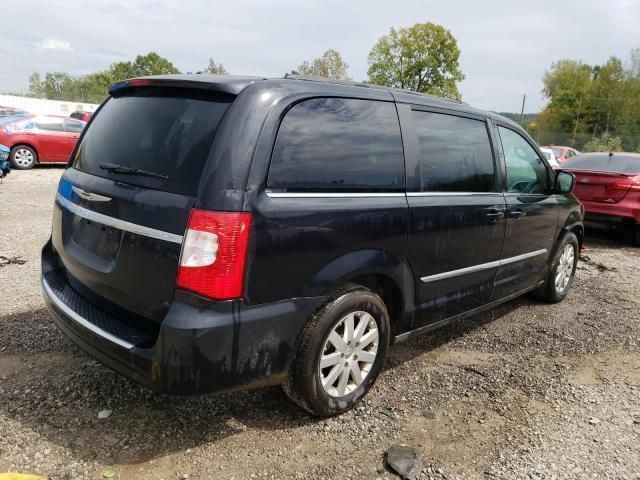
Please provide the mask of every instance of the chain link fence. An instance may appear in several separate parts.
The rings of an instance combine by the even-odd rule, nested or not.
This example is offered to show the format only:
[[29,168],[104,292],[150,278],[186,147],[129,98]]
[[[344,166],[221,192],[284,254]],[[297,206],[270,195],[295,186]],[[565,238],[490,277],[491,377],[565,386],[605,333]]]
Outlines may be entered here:
[[[592,150],[590,148],[584,149],[593,144],[594,140],[597,142],[601,137],[598,135],[595,136],[591,134],[579,133],[575,134],[571,133],[545,132],[530,131],[529,132],[539,145],[544,146],[552,145],[557,146],[566,146],[574,148],[580,151]],[[640,136],[618,135],[614,134],[609,137],[615,144],[619,143],[614,139],[619,139],[622,147],[622,151],[631,152],[640,152]]]

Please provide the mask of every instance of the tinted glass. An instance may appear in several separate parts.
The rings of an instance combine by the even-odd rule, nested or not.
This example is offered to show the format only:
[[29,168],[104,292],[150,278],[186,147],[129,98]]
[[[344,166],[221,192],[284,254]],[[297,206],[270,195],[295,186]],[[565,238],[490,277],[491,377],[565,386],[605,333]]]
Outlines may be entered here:
[[513,193],[530,193],[539,194],[546,193],[548,189],[548,171],[546,166],[532,146],[519,134],[512,130],[500,126],[498,129],[504,152],[506,168],[506,183],[507,191]]
[[64,127],[66,131],[76,133],[81,133],[86,123],[82,122],[69,120],[65,120],[64,123]]
[[404,169],[402,144],[395,104],[364,100],[329,98],[319,98],[305,101],[294,106],[286,115],[278,132],[271,161],[267,184],[269,188],[303,191],[385,191],[402,190],[404,186]]
[[572,169],[576,169],[624,173],[631,174],[640,173],[640,155],[634,155],[614,154],[610,157],[608,153],[600,154],[579,154],[567,161],[563,163],[563,168]]
[[[141,186],[189,195],[195,194],[204,163],[208,157],[219,124],[230,103],[230,99],[205,92],[195,92],[177,89],[148,88],[133,91],[125,95],[109,99],[95,117],[84,136],[73,164],[75,168],[95,175]],[[105,162],[131,168],[140,169],[168,176],[167,180],[134,175],[126,175],[109,172],[100,168]]]
[[552,150],[555,156],[557,157],[561,157],[562,155],[562,149],[560,148],[552,148]]
[[35,127],[41,130],[50,131],[55,131],[60,132],[64,131],[62,120],[50,119],[36,119],[35,123]]
[[441,192],[488,192],[495,191],[495,171],[491,146],[485,122],[483,121],[436,113],[417,111],[413,111],[419,144],[421,184],[422,191]]

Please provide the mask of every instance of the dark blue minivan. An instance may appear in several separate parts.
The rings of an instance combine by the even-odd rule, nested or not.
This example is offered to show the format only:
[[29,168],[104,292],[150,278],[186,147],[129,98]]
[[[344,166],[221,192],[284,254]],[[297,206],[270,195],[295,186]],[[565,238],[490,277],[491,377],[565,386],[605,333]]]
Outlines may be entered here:
[[583,209],[572,193],[574,178],[570,173],[553,171],[533,141],[518,125],[498,115],[436,97],[352,82],[338,82],[309,77],[274,79],[196,74],[147,77],[118,83],[83,132],[62,177],[56,195],[51,238],[42,252],[42,288],[54,321],[69,338],[106,365],[156,391],[185,394],[280,384],[292,400],[314,415],[329,416],[349,410],[368,392],[381,370],[388,345],[431,330],[529,292],[550,303],[562,300],[570,289],[583,236]]

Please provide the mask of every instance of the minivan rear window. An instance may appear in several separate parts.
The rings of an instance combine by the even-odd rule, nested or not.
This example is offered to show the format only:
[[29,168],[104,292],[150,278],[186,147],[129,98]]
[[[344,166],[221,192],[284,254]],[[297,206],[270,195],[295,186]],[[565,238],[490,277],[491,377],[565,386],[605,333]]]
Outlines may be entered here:
[[[183,89],[150,87],[131,90],[108,100],[94,117],[79,146],[72,166],[84,172],[138,186],[192,196],[196,194],[201,172],[209,153],[218,128],[224,115],[234,97],[220,94]],[[165,179],[139,175],[118,173],[100,168],[106,164],[118,165],[130,169],[138,169],[169,177]]]

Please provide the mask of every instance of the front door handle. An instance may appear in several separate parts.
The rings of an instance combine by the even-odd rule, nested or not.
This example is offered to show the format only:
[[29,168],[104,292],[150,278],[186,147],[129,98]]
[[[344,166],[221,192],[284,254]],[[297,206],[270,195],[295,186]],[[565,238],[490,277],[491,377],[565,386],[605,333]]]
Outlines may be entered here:
[[514,218],[516,219],[526,216],[526,212],[521,209],[517,208],[519,209],[514,209],[509,211],[509,214],[508,214],[510,218]]

